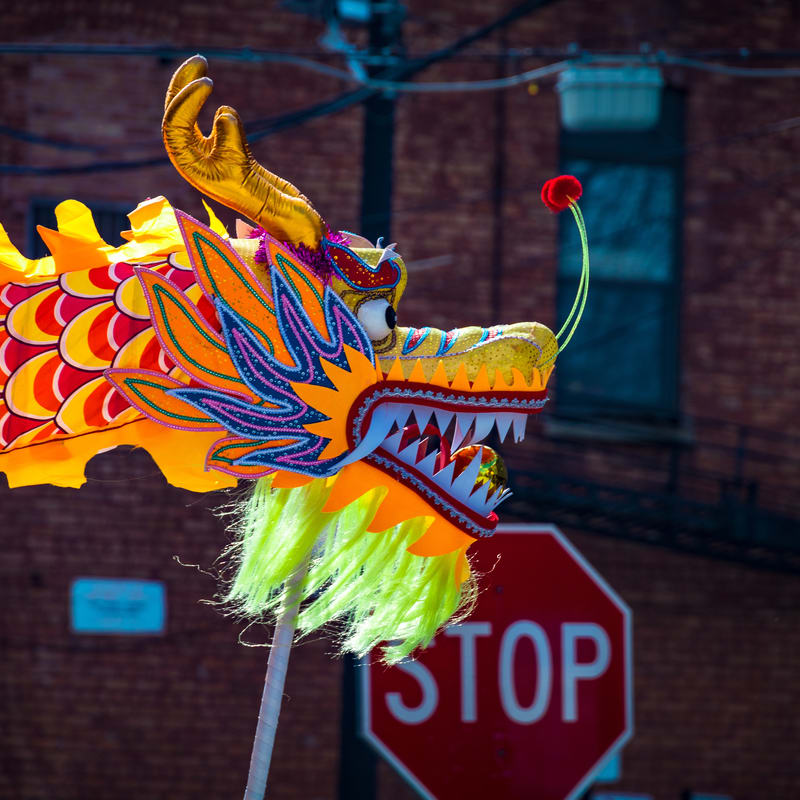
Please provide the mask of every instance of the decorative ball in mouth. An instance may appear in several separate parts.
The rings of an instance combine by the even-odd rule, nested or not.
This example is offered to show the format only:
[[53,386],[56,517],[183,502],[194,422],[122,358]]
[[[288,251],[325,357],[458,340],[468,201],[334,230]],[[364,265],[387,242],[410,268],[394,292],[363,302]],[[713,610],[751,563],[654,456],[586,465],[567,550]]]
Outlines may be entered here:
[[480,487],[484,484],[488,485],[487,493],[492,494],[499,492],[502,496],[507,489],[508,475],[505,463],[497,452],[485,445],[470,444],[456,451],[453,457],[459,465],[463,467],[472,462],[475,456],[479,453],[481,461],[475,486]]

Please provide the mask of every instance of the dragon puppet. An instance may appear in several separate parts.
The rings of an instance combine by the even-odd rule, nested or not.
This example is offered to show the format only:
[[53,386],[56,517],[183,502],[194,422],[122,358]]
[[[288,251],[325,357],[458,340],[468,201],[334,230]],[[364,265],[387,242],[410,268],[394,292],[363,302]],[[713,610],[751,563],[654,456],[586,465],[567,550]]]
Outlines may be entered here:
[[[178,172],[200,191],[254,221],[255,226],[237,222],[237,238],[231,238],[210,210],[210,227],[172,208],[163,197],[146,200],[129,214],[132,229],[121,234],[126,243],[114,248],[100,238],[87,207],[72,199],[56,207],[57,230],[38,229],[52,256],[31,261],[19,253],[0,226],[0,466],[11,486],[46,483],[80,487],[89,457],[122,444],[145,447],[170,483],[196,492],[233,486],[242,478],[252,485],[238,512],[228,556],[235,568],[223,594],[236,610],[260,619],[286,602],[286,581],[303,567],[298,625],[302,633],[338,620],[342,648],[360,654],[385,641],[385,658],[393,662],[429,641],[440,626],[466,607],[474,593],[466,552],[477,538],[493,533],[496,507],[508,494],[502,459],[481,442],[492,432],[522,440],[527,416],[541,411],[559,343],[550,329],[536,322],[442,330],[396,326],[397,310],[408,276],[395,248],[331,229],[296,187],[265,170],[251,155],[238,114],[230,107],[219,107],[208,138],[197,127],[197,117],[212,88],[204,58],[194,55],[177,70],[168,89],[162,128],[166,149]],[[542,199],[554,211],[570,207],[583,235],[584,269],[571,320],[579,320],[589,279],[577,179],[564,175],[546,183]]]

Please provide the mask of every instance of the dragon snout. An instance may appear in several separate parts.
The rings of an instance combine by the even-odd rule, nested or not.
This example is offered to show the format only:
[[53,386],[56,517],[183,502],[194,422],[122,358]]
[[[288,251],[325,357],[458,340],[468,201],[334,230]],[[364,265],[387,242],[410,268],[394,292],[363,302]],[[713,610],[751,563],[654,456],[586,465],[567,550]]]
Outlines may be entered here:
[[549,328],[537,322],[520,322],[483,328],[474,326],[445,331],[433,328],[397,328],[395,343],[390,349],[380,353],[381,364],[386,371],[398,358],[402,363],[405,376],[409,375],[418,361],[429,380],[440,361],[449,379],[453,378],[461,365],[465,368],[468,379],[474,380],[483,366],[492,377],[498,369],[506,381],[513,380],[513,369],[518,370],[529,380],[533,369],[551,366],[558,351],[558,344],[555,336]]
[[[558,352],[558,342],[552,331],[543,324],[536,322],[520,322],[498,326],[501,334],[496,338],[487,342],[484,346],[490,348],[493,356],[501,361],[506,360],[525,374],[527,368],[548,366],[552,364]],[[520,368],[519,363],[525,364],[526,369]]]

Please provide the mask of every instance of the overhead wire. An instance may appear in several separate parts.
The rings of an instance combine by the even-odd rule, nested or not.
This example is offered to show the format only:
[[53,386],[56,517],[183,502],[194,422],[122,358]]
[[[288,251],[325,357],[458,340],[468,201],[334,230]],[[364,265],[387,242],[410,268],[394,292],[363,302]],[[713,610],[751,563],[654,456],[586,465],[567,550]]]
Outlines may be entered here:
[[675,66],[681,66],[689,68],[727,76],[747,78],[795,78],[800,77],[800,68],[775,68],[741,67],[710,63],[706,61],[664,54],[655,56],[655,64],[663,63]]
[[129,169],[139,169],[165,165],[169,163],[168,156],[161,156],[151,158],[120,161],[97,162],[92,164],[58,167],[43,167],[28,165],[0,164],[0,175],[11,175],[44,177],[66,175],[89,174],[107,172],[114,172]]
[[[800,59],[800,50],[751,50],[746,48],[675,53],[643,47],[636,51],[613,50],[594,51],[576,46],[554,47],[505,48],[500,50],[461,53],[469,45],[488,35],[478,28],[478,36],[466,35],[470,40],[448,56],[448,60],[469,58],[515,60],[538,58],[591,62],[616,62],[628,60],[643,62],[668,63],[745,77],[752,75],[756,77],[797,77],[800,70],[793,68],[752,68],[709,63],[720,59],[781,60]],[[86,56],[152,57],[165,61],[184,59],[196,53],[198,48],[157,45],[142,45],[21,42],[0,42],[0,55],[63,55]],[[284,63],[357,84],[370,85],[372,81],[360,79],[347,69],[329,66],[318,59],[341,58],[341,53],[330,50],[295,51],[203,46],[203,54],[213,60],[252,63]],[[398,56],[373,55],[365,51],[348,52],[347,60],[357,59],[367,65],[401,69],[423,62],[439,61],[449,46],[429,53],[411,54],[402,62]],[[541,1],[522,6],[537,6],[545,4]],[[406,83],[410,92],[417,83]]]
[[11,127],[11,126],[0,124],[0,136],[16,139],[27,143],[46,146],[64,150],[71,150],[89,152],[95,152],[97,148],[93,145],[79,142],[73,142],[62,139],[58,139]]
[[[152,57],[166,61],[187,58],[197,53],[197,48],[179,47],[168,47],[157,45],[117,45],[54,43],[0,43],[0,54],[58,55]],[[247,48],[229,48],[209,47],[203,48],[205,57],[215,59],[251,63],[276,63],[287,64],[312,71],[330,77],[353,81],[353,74],[345,70],[330,66],[312,58],[284,51],[258,50]]]
[[[397,64],[383,72],[394,76],[387,78],[377,77],[360,79],[348,71],[335,68],[309,58],[289,53],[243,49],[213,48],[207,51],[210,56],[259,63],[286,63],[313,70],[348,83],[355,83],[359,88],[286,114],[252,121],[246,124],[248,142],[254,142],[319,117],[333,114],[359,103],[378,92],[421,93],[498,91],[556,75],[573,65],[589,65],[599,63],[650,63],[680,66],[733,77],[760,78],[800,77],[800,69],[739,67],[709,63],[700,59],[664,53],[630,55],[626,54],[587,54],[579,52],[566,59],[509,76],[484,80],[425,82],[395,80],[396,76],[418,71],[426,66],[454,55],[456,47],[464,48],[478,34],[470,34],[451,46],[422,57]],[[0,53],[34,53],[156,56],[162,58],[185,56],[192,53],[193,48],[168,48],[153,46],[92,45],[0,43]],[[40,176],[102,172],[146,168],[168,163],[168,158],[158,157],[111,161],[65,167],[40,167],[28,165],[0,164],[0,174]],[[45,145],[66,150],[103,151],[107,146],[95,146],[55,139],[2,125],[0,134],[31,143]]]
[[527,83],[557,74],[563,71],[571,64],[571,60],[564,60],[516,74],[499,78],[481,80],[461,81],[429,82],[410,82],[370,79],[364,81],[363,85],[387,91],[402,93],[436,93],[496,91]]

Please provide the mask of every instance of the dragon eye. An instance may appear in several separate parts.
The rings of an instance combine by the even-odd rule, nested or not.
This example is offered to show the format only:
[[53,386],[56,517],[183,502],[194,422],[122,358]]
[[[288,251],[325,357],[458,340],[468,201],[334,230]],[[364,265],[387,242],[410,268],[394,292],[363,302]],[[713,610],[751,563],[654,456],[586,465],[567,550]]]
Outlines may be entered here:
[[386,299],[381,298],[367,301],[358,306],[357,317],[372,341],[380,341],[388,336],[396,324],[396,311]]

